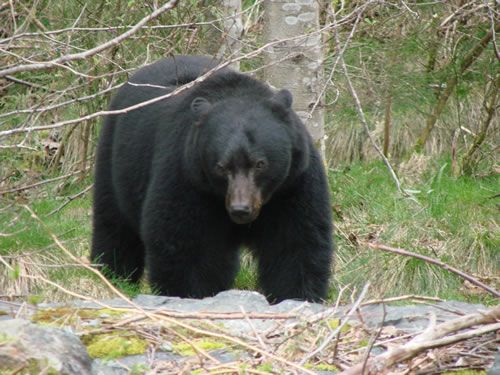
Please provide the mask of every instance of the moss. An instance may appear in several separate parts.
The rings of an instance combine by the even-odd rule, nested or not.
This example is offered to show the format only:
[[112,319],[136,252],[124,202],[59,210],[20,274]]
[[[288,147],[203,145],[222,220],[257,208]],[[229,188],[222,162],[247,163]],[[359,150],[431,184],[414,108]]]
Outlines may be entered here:
[[110,359],[122,357],[130,355],[142,354],[147,350],[148,342],[135,334],[125,331],[118,331],[105,334],[83,336],[82,341],[87,348],[89,356],[93,358],[103,358]]
[[336,366],[328,364],[323,363],[317,364],[306,363],[304,366],[306,368],[311,369],[317,371],[324,371],[335,372],[339,372],[339,370]]
[[366,347],[370,344],[369,343],[368,339],[362,339],[358,341],[354,347],[357,349],[361,348]]
[[33,322],[45,324],[50,324],[58,321],[64,319],[66,323],[72,321],[77,318],[84,319],[93,319],[100,318],[104,316],[121,316],[126,312],[109,309],[80,309],[68,307],[62,307],[58,308],[40,309],[31,318]]
[[[208,340],[197,340],[192,343],[195,347],[205,351],[209,351],[214,350],[226,348],[226,344],[219,342]],[[182,342],[172,345],[173,350],[179,354],[183,356],[191,356],[196,354],[195,350],[192,345],[186,342]]]
[[273,371],[273,367],[272,363],[266,362],[261,364],[260,364],[256,369],[263,372],[267,372],[272,373]]
[[135,364],[132,366],[131,367],[130,371],[130,375],[138,375],[146,373],[149,369],[149,367],[145,364],[141,363],[139,364]]
[[4,367],[0,362],[0,375],[22,374],[40,374],[42,373],[48,375],[58,375],[61,373],[52,367],[51,367],[46,359],[34,359],[32,358],[22,364],[22,367],[18,366],[15,368]]
[[[330,328],[334,330],[338,328],[341,323],[339,319],[329,319],[327,323]],[[347,333],[352,327],[347,322],[340,330],[341,333]]]
[[8,343],[14,340],[15,339],[3,333],[0,333],[0,345]]
[[43,296],[39,295],[29,295],[27,298],[27,302],[30,304],[34,305],[38,305],[39,303],[43,301]]
[[485,375],[487,374],[486,371],[482,370],[461,370],[457,371],[450,371],[442,373],[442,375]]

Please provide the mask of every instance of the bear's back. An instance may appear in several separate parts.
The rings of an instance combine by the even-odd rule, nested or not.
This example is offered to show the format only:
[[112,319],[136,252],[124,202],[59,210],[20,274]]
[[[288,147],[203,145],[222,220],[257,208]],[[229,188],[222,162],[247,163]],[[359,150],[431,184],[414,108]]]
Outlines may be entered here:
[[[204,56],[177,56],[173,57],[168,57],[146,66],[137,71],[128,81],[137,84],[148,84],[162,86],[179,86],[190,82],[214,68],[218,65],[219,61],[212,57]],[[222,71],[230,69],[223,68]]]

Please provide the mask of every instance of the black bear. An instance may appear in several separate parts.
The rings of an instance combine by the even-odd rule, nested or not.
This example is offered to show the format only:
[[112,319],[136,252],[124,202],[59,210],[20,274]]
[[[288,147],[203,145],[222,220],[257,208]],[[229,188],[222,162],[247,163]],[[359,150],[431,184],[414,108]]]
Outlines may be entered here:
[[[94,200],[93,234],[91,258],[116,276],[137,282],[146,267],[151,285],[162,295],[199,298],[212,295],[231,287],[239,267],[239,250],[243,245],[250,249],[257,260],[260,286],[270,302],[292,299],[320,301],[326,298],[333,254],[331,212],[327,182],[322,162],[305,127],[291,107],[292,97],[288,90],[275,91],[252,77],[225,68],[219,70],[173,96],[142,107],[106,116],[97,151]],[[118,110],[167,94],[199,77],[217,65],[210,57],[178,56],[161,60],[138,71],[119,91],[112,101],[110,110]]]

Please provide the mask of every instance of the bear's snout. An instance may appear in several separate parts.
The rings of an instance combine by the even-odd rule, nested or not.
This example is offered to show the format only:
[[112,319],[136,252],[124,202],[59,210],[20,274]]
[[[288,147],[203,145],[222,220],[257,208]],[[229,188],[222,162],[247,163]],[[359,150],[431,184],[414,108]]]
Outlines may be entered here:
[[226,195],[226,208],[232,221],[238,224],[246,224],[255,220],[259,215],[262,202],[260,189],[256,185],[253,173],[251,172],[246,173],[238,172],[233,175],[228,176],[228,189]]
[[253,220],[252,213],[250,206],[246,205],[237,205],[239,206],[234,206],[230,207],[229,214],[233,221],[239,224],[243,224],[251,222]]

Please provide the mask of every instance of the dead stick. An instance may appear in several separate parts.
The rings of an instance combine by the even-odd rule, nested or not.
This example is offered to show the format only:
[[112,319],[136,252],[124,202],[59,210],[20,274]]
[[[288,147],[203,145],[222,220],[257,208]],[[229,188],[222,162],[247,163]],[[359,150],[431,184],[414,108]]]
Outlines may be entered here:
[[52,215],[58,212],[74,200],[82,196],[91,189],[93,188],[93,184],[91,184],[83,190],[76,194],[67,197],[65,202],[55,209],[46,215],[45,216],[47,217]]
[[[487,311],[468,315],[457,319],[451,320],[435,326],[430,326],[422,333],[418,335],[404,345],[393,348],[369,360],[366,366],[367,374],[375,374],[386,373],[389,367],[404,360],[411,358],[423,351],[433,348],[450,344],[500,329],[498,321],[500,318],[500,305]],[[363,366],[362,362],[340,373],[339,375],[355,375],[362,374]],[[446,335],[463,329],[471,327],[475,325],[485,325],[485,326],[469,331],[446,337]]]
[[[96,274],[115,294],[135,308],[139,312],[151,319],[155,321],[160,321],[182,327],[191,331],[191,332],[230,341],[238,345],[260,354],[272,360],[280,362],[297,370],[304,374],[315,375],[314,372],[300,365],[290,361],[278,355],[271,353],[247,343],[238,338],[218,333],[213,332],[195,327],[174,318],[163,316],[145,310],[140,306],[121,292],[106,279],[100,271],[78,260],[68,249],[63,246],[61,242],[57,237],[29,206],[22,205],[30,213],[33,218],[42,224],[59,248],[73,260],[79,263],[81,263],[82,267]],[[30,275],[22,275],[25,277],[33,279],[41,279],[50,285],[54,286],[70,295],[74,296],[80,299],[94,302],[104,307],[114,310],[120,310],[120,308],[111,307],[102,302],[96,300],[92,298],[70,291],[59,285],[47,279]],[[9,269],[13,269],[0,255],[0,262],[4,263]]]
[[438,266],[446,270],[456,274],[470,282],[475,285],[480,287],[489,292],[499,299],[500,295],[500,292],[492,288],[478,280],[467,274],[437,259],[432,258],[427,256],[415,253],[399,248],[395,248],[380,244],[365,242],[361,242],[371,248],[385,251],[393,253],[404,256],[411,257],[423,260],[427,262]]
[[45,180],[32,184],[10,189],[8,190],[0,191],[0,196],[4,194],[16,192],[30,189],[45,184],[53,182],[73,176],[88,171],[89,168],[86,169],[73,172],[64,175],[49,179]]
[[91,49],[82,52],[61,56],[50,61],[38,62],[33,62],[29,64],[19,65],[0,70],[0,77],[12,74],[16,74],[22,72],[45,69],[62,66],[68,62],[82,60],[115,46],[131,36],[141,29],[141,27],[151,20],[156,18],[163,13],[176,7],[178,0],[171,0],[142,19],[133,27],[131,29],[108,41]]
[[441,302],[444,300],[443,299],[435,297],[423,296],[415,295],[411,294],[413,295],[405,295],[396,297],[392,297],[379,299],[369,300],[361,304],[360,306],[365,306],[373,304],[377,304],[394,302],[398,301],[407,300],[426,301]]

